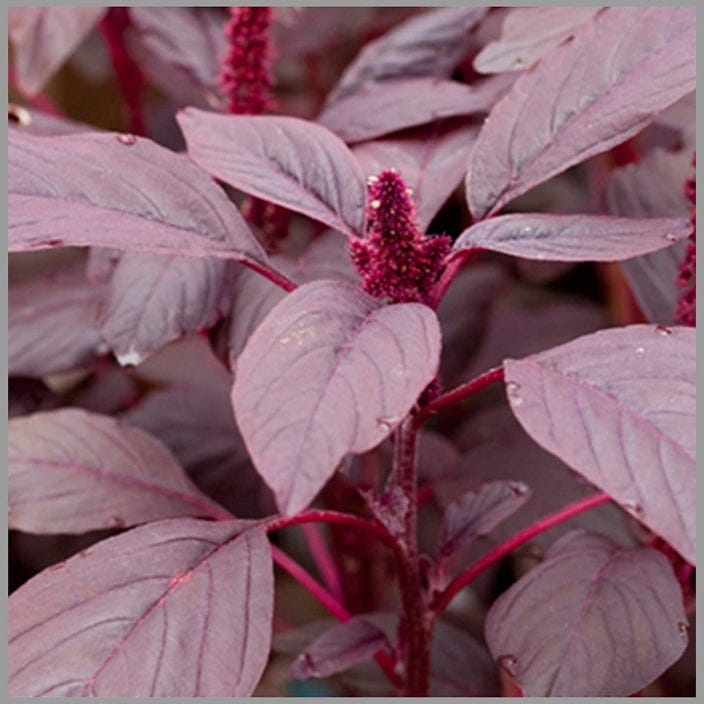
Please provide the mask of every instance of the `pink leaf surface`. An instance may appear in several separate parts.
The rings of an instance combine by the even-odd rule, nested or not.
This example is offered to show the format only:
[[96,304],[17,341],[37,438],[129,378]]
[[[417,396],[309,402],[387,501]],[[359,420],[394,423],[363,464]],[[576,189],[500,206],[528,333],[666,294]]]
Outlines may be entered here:
[[240,214],[221,190],[185,156],[176,154],[146,139],[108,133],[93,133],[52,137],[35,137],[12,130],[8,137],[9,175],[9,251],[23,251],[61,245],[114,247],[122,250],[195,257],[209,256],[264,261],[265,254]]
[[519,70],[530,67],[546,53],[563,42],[599,11],[598,7],[556,7],[545,7],[512,8],[505,17],[499,39],[488,43],[474,58],[473,67],[480,73],[494,73]]
[[457,119],[434,125],[429,128],[419,128],[406,131],[401,134],[359,143],[353,147],[353,153],[360,163],[364,174],[368,176],[375,175],[388,168],[393,168],[400,172],[406,182],[412,190],[420,229],[426,231],[431,221],[454,190],[461,183],[466,171],[467,155],[480,128]]
[[383,630],[363,618],[356,618],[347,622],[334,625],[319,636],[298,656],[291,669],[291,676],[296,679],[323,678],[343,671],[357,664],[371,659],[378,650],[389,644]]
[[635,325],[624,328],[604,330],[521,360],[506,360],[504,364],[507,394],[513,413],[531,437],[609,495],[636,518],[665,539],[693,564],[696,560],[695,539],[695,501],[696,473],[695,450],[696,362],[695,329],[680,327],[668,328],[650,325]]
[[263,526],[247,521],[208,522],[195,519],[171,519],[150,524],[102,542],[42,572],[11,595],[9,606],[9,691],[11,696],[186,697],[212,696],[229,697],[248,696],[253,692],[268,660],[273,606],[273,574],[269,546]]
[[695,88],[695,13],[693,7],[611,7],[604,10],[578,31],[574,39],[554,49],[542,61],[519,77],[509,92],[492,110],[472,150],[466,182],[468,204],[475,218],[480,219],[495,213],[512,199],[571,166],[621,143],[641,130],[657,113]]
[[17,83],[21,91],[29,95],[37,93],[74,51],[106,12],[105,7],[68,7],[9,7],[7,16],[9,37],[12,44]]
[[417,17],[410,18],[381,37],[367,44],[352,63],[347,68],[328,98],[328,105],[356,91],[366,82],[381,82],[391,79],[422,77],[448,78],[470,47],[472,29],[485,17],[488,8],[480,7],[449,7],[430,10]]
[[38,533],[76,533],[105,528],[123,527],[156,519],[179,516],[211,516],[224,513],[221,508],[202,494],[187,477],[178,462],[162,443],[142,430],[131,428],[109,417],[69,408],[12,419],[9,424],[9,524],[11,528]]
[[478,223],[463,232],[453,246],[455,250],[481,248],[530,259],[558,261],[613,261],[625,259],[662,249],[688,237],[692,226],[686,218],[623,218],[593,215],[570,215],[526,214],[522,213],[498,216]]
[[496,661],[516,678],[526,696],[576,697],[581,696],[628,696],[650,683],[680,657],[688,641],[685,615],[680,587],[666,558],[659,552],[649,548],[624,549],[602,535],[578,530],[566,535],[551,547],[544,561],[499,597],[489,612],[485,627],[488,645]]
[[355,159],[342,140],[324,127],[292,117],[219,115],[188,108],[179,113],[177,119],[186,139],[189,155],[205,171],[237,189],[303,214],[350,236],[361,235],[366,194],[364,178]]
[[281,512],[292,514],[306,507],[334,472],[346,452],[361,453],[379,444],[402,420],[437,371],[440,349],[440,328],[434,313],[422,304],[384,305],[348,283],[325,280],[303,285],[278,304],[255,331],[237,361],[232,397],[237,422],[258,471],[272,488]]
[[53,373],[75,369],[93,360],[103,345],[97,320],[97,316],[105,286],[88,282],[83,271],[83,267],[79,265],[29,279],[9,287],[8,370],[11,375],[22,375],[38,377]]
[[119,261],[112,277],[100,318],[102,334],[121,364],[138,364],[150,353],[185,334],[201,328],[209,328],[228,313],[232,303],[232,286],[233,272],[228,262],[209,258],[191,259],[134,253],[126,253]]

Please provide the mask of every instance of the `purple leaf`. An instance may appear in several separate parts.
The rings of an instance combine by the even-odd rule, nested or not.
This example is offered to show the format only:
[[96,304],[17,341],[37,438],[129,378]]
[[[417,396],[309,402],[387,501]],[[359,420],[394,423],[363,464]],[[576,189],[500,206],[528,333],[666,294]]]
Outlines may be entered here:
[[431,672],[430,697],[498,697],[500,693],[496,667],[486,647],[468,632],[441,619],[434,624],[431,655]]
[[232,303],[232,286],[233,270],[228,262],[209,258],[189,259],[127,252],[120,260],[114,272],[100,319],[102,334],[122,365],[137,365],[150,353],[184,334],[212,326],[229,311]]
[[416,206],[419,226],[424,233],[430,223],[450,195],[461,182],[466,171],[467,154],[479,130],[477,126],[469,124],[464,120],[449,120],[426,128],[414,129],[392,137],[360,143],[354,146],[353,151],[366,175],[375,175],[388,168],[394,168],[401,173],[405,181],[413,191],[413,199]]
[[335,102],[323,111],[316,121],[349,143],[365,141],[394,132],[450,117],[487,112],[508,86],[502,81],[500,86],[491,80],[475,88],[452,81],[432,78],[411,78],[390,82],[364,84],[357,91]]
[[306,507],[331,476],[346,453],[360,453],[375,447],[400,423],[437,371],[440,349],[440,329],[434,313],[424,305],[410,303],[385,306],[348,283],[323,280],[301,286],[276,306],[253,334],[237,361],[232,398],[237,422],[258,471],[272,488],[281,511],[290,515]]
[[472,150],[466,184],[468,203],[475,218],[480,219],[497,212],[504,204],[538,184],[593,155],[606,151],[637,133],[660,111],[693,89],[695,85],[695,13],[692,7],[611,7],[604,10],[578,31],[575,38],[551,51],[542,61],[519,77],[509,92],[492,110]]
[[11,595],[9,603],[9,696],[188,697],[244,697],[253,693],[269,657],[273,603],[273,575],[269,545],[262,525],[244,521],[209,522],[192,519],[171,519],[147,525],[101,542],[65,562],[47,569]]
[[50,137],[36,137],[11,131],[8,137],[9,167],[9,251],[21,251],[62,245],[115,247],[122,250],[195,257],[210,256],[263,262],[265,254],[242,217],[221,189],[186,157],[169,151],[148,140],[127,135],[98,133]]
[[162,518],[178,516],[211,516],[225,513],[220,507],[202,494],[185,475],[177,461],[163,444],[142,430],[128,427],[109,417],[97,415],[76,409],[62,409],[10,420],[9,428],[9,524],[11,528],[40,533],[78,533],[96,529],[120,527]]
[[228,14],[221,8],[195,7],[144,7],[136,6],[130,9],[130,19],[137,35],[130,47],[134,52],[141,69],[145,71],[151,81],[179,104],[218,107],[222,101],[218,80],[222,60],[227,50],[227,40],[224,30]]
[[42,112],[36,109],[18,105],[8,104],[8,129],[40,136],[53,136],[65,134],[73,134],[81,132],[95,132],[97,127]]
[[363,618],[355,618],[347,622],[334,625],[319,636],[298,656],[291,669],[291,677],[298,679],[323,678],[343,671],[357,664],[371,659],[378,650],[389,645],[384,631]]
[[531,495],[530,489],[524,482],[510,481],[493,481],[481,485],[476,491],[468,492],[448,505],[444,513],[443,530],[439,552],[444,557],[468,545],[480,536],[486,535],[527,502]]
[[99,21],[106,11],[105,7],[8,7],[8,31],[13,50],[14,65],[18,87],[24,93],[28,95],[36,94],[74,51]]
[[659,250],[688,237],[691,231],[691,224],[686,218],[654,218],[638,219],[593,215],[572,215],[526,214],[522,213],[498,216],[477,223],[463,232],[453,246],[454,250],[473,249],[485,249],[530,259],[558,261],[616,261]]
[[474,58],[473,66],[476,71],[487,74],[525,69],[531,66],[550,50],[562,43],[599,11],[598,7],[557,7],[546,7],[511,8],[505,17],[502,27],[500,39],[488,43]]
[[178,114],[177,119],[188,145],[188,153],[196,163],[213,176],[244,192],[277,204],[321,222],[349,236],[360,235],[362,230],[366,192],[364,178],[356,161],[342,140],[324,127],[292,117],[219,115],[188,108]]
[[[631,164],[612,172],[606,185],[605,194],[606,206],[609,212],[618,216],[640,217],[687,216],[689,205],[684,193],[683,185],[693,172],[691,156],[688,152],[670,153],[658,149],[649,153],[637,164]],[[687,243],[679,243],[671,247],[621,263],[639,305],[651,322],[666,324],[671,322],[681,291],[677,285],[680,264],[684,258]]]
[[603,490],[649,528],[664,538],[690,562],[695,563],[695,439],[695,332],[692,328],[634,325],[624,328],[601,331],[521,360],[506,360],[504,364],[507,396],[515,416],[533,439]]
[[649,548],[624,549],[600,534],[572,531],[553,545],[542,564],[532,570],[498,599],[491,608],[486,621],[486,637],[494,658],[513,675],[527,697],[540,696],[628,696],[650,683],[680,657],[688,642],[685,614],[680,587],[666,558],[659,552]]
[[353,62],[349,65],[328,98],[328,105],[357,91],[363,83],[370,81],[380,82],[393,79],[427,77],[440,78],[448,77],[470,47],[471,31],[484,17],[488,10],[483,7],[450,7],[428,11],[417,17],[411,18],[373,42],[368,43]]
[[105,286],[87,282],[82,266],[78,265],[30,279],[9,287],[8,368],[9,374],[39,377],[49,374],[76,369],[94,360],[102,345],[97,316]]

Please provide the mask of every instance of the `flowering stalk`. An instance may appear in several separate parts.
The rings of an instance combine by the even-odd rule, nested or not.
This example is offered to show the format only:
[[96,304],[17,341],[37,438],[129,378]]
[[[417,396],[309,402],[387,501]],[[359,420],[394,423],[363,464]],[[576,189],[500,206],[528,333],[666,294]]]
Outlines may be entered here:
[[363,240],[354,240],[349,244],[353,262],[360,273],[364,290],[376,297],[387,298],[392,302],[422,302],[430,305],[432,299],[432,288],[438,278],[451,245],[451,238],[444,236],[428,237],[421,233],[417,224],[415,207],[411,198],[412,192],[397,171],[388,169],[368,180],[367,237]]
[[[692,205],[691,212],[692,229],[684,259],[680,265],[678,281],[678,286],[684,290],[678,302],[674,317],[676,322],[688,326],[696,326],[696,175],[685,182],[685,194]],[[692,166],[696,166],[696,162],[694,157]]]

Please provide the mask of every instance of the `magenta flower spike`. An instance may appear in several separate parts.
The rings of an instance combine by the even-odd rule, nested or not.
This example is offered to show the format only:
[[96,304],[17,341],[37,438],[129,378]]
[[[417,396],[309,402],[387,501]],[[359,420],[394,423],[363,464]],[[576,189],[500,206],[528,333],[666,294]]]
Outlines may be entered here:
[[[685,193],[692,205],[691,214],[692,230],[685,255],[679,270],[678,285],[684,290],[678,302],[675,314],[676,322],[690,326],[696,326],[696,176],[694,176],[685,183]],[[696,156],[693,161],[694,166],[696,162]]]

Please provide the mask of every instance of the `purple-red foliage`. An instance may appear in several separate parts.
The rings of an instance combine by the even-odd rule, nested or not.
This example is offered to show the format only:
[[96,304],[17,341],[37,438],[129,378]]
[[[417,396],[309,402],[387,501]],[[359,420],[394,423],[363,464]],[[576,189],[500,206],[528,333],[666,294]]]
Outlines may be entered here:
[[[696,176],[692,176],[684,185],[685,194],[692,205],[691,214],[692,231],[688,243],[684,258],[680,266],[678,284],[684,290],[678,302],[675,317],[675,321],[685,325],[696,326]],[[693,166],[696,166],[696,155],[693,161]]]

